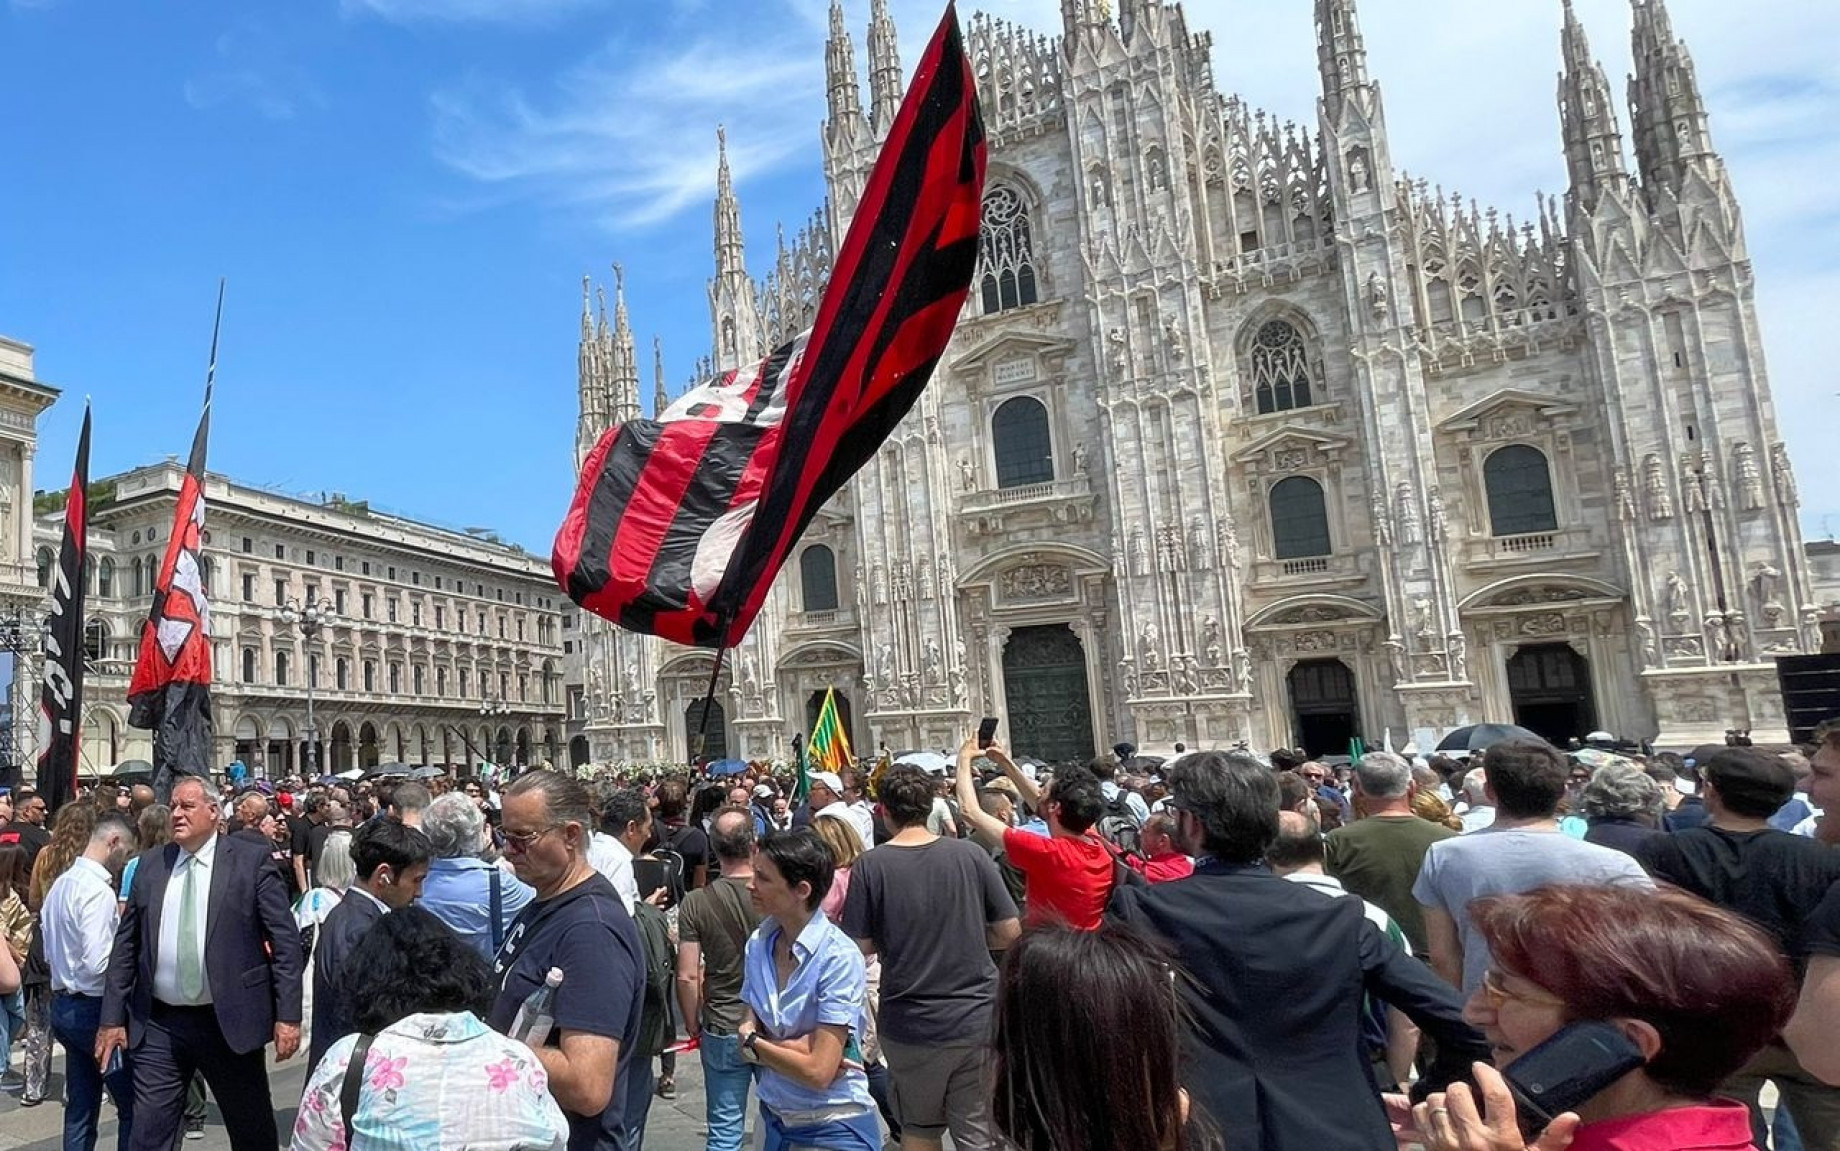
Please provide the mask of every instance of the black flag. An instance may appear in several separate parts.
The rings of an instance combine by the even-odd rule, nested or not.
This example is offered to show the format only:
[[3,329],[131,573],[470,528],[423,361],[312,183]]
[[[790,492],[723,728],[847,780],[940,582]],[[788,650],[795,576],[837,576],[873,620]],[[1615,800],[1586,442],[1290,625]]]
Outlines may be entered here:
[[84,648],[87,539],[87,493],[92,415],[86,406],[68,498],[59,557],[51,575],[51,596],[43,640],[43,669],[38,740],[37,787],[51,813],[74,798],[82,727],[82,695],[85,667]]

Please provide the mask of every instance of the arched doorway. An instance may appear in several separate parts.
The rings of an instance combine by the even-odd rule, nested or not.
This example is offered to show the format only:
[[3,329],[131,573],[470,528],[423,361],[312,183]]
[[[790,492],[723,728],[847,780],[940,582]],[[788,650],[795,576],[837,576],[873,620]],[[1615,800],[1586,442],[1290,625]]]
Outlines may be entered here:
[[[728,758],[728,750],[725,709],[719,700],[696,699],[685,710],[686,745],[693,755],[702,755],[712,760]],[[707,703],[709,710],[707,726],[704,726],[704,708]]]
[[1528,645],[1520,648],[1507,660],[1507,674],[1514,721],[1562,748],[1573,738],[1581,739],[1597,727],[1588,660],[1565,643]]
[[1050,763],[1084,762],[1093,755],[1095,746],[1084,647],[1067,624],[1014,628],[1003,653],[1003,668],[1011,750],[1013,754],[1033,756]]
[[249,770],[251,778],[258,777],[265,760],[265,742],[262,726],[257,718],[250,715],[245,715],[238,719],[235,730],[234,758],[244,764]]
[[1348,666],[1338,659],[1299,661],[1287,675],[1298,745],[1311,757],[1349,754],[1351,740],[1360,734],[1359,710],[1354,677]]
[[269,725],[266,758],[267,775],[271,778],[280,778],[296,773],[295,751],[297,744],[292,724],[285,716],[277,716]]
[[353,743],[351,729],[345,721],[339,720],[332,725],[329,744],[330,756],[330,768],[333,773],[341,773],[353,767]]
[[380,753],[377,729],[368,721],[361,724],[358,740],[358,755],[357,766],[366,770],[378,766]]
[[584,736],[576,736],[569,741],[569,763],[571,767],[579,767],[587,765],[590,761],[591,756],[589,740]]
[[[847,695],[838,691],[835,696],[837,713],[842,728],[854,749],[856,744],[853,728],[853,710],[851,701]],[[815,730],[827,691],[822,690],[811,693],[808,698],[806,708],[806,737]]]
[[513,737],[509,727],[501,727],[497,732],[494,748],[494,762],[501,766],[508,766],[514,763],[513,756],[514,752]]
[[515,749],[516,758],[515,762],[520,767],[527,767],[532,763],[531,754],[532,742],[530,728],[521,726],[517,731]]

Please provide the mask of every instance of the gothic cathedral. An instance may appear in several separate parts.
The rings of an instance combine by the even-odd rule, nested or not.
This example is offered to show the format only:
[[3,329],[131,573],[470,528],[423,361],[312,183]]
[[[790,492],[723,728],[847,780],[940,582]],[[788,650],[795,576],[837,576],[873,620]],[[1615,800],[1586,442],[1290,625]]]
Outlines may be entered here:
[[[1711,138],[1693,63],[1661,0],[1633,0],[1635,72],[1627,98],[1634,171],[1610,86],[1566,0],[1558,106],[1570,191],[1519,221],[1396,172],[1353,0],[1315,0],[1321,94],[1314,126],[1285,123],[1216,91],[1207,34],[1190,32],[1179,3],[1063,0],[1064,28],[1051,38],[979,15],[967,30],[992,147],[981,262],[967,310],[935,379],[893,438],[812,524],[744,646],[728,655],[706,720],[712,657],[589,621],[576,631],[577,762],[682,760],[704,727],[709,755],[778,758],[834,687],[859,751],[953,748],[983,715],[1002,716],[1010,747],[1048,761],[1085,757],[1115,741],[1346,752],[1351,738],[1423,745],[1467,722],[1515,721],[1560,741],[1596,730],[1687,745],[1738,727],[1785,737],[1772,655],[1820,650],[1789,465],[1770,395],[1739,204]],[[737,201],[724,153],[716,203],[710,373],[749,364],[811,321],[828,269],[905,84],[885,0],[872,0],[866,106],[841,4],[832,2],[823,150],[829,199],[758,281],[747,270]],[[578,459],[609,424],[639,416],[639,367],[620,285],[611,319],[583,308]],[[660,367],[654,411],[668,404]]]

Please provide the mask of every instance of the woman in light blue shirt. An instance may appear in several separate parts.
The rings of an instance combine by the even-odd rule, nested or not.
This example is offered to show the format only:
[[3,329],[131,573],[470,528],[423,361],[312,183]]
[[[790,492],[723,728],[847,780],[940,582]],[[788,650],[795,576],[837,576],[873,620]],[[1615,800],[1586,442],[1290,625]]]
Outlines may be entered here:
[[810,1147],[830,1151],[880,1151],[881,1139],[858,1045],[865,1024],[865,961],[857,946],[818,909],[834,878],[833,856],[810,828],[768,833],[757,849],[750,889],[755,908],[766,917],[747,943],[742,994],[747,1010],[739,1031],[742,1057],[760,1068],[757,1084],[765,1151]]

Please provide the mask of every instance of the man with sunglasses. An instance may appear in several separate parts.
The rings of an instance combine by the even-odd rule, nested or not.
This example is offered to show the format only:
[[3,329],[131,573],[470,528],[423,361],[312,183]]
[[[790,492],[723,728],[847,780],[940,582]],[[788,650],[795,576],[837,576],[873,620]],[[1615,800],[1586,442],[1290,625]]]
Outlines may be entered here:
[[1280,795],[1275,773],[1246,753],[1199,752],[1178,760],[1167,769],[1178,836],[1198,859],[1193,876],[1147,887],[1123,886],[1113,896],[1112,913],[1133,928],[1166,942],[1189,977],[1179,983],[1190,1033],[1184,1085],[1200,1111],[1227,1121],[1241,1151],[1393,1151],[1395,1141],[1362,1042],[1363,999],[1368,993],[1403,1012],[1436,1042],[1437,1060],[1419,1080],[1418,1091],[1437,1090],[1489,1056],[1486,1040],[1463,1021],[1459,996],[1368,918],[1361,902],[1280,879],[1263,862],[1280,826]]

